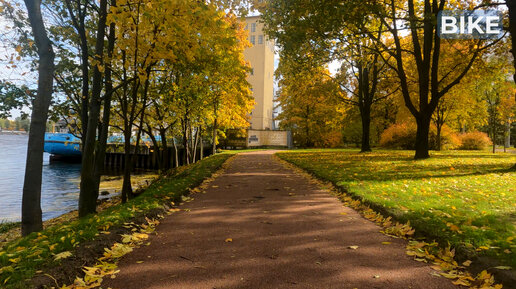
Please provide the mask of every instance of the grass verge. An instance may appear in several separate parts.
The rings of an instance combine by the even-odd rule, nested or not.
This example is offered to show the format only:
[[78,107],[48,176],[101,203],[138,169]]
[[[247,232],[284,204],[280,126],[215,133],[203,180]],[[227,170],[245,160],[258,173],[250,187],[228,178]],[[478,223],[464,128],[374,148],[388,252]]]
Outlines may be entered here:
[[190,190],[198,185],[205,179],[211,176],[234,153],[226,152],[205,159],[195,164],[179,168],[162,177],[139,196],[125,204],[121,204],[108,208],[97,214],[73,221],[55,225],[42,231],[11,242],[5,245],[0,252],[0,288],[29,288],[28,282],[37,273],[41,273],[41,269],[54,267],[59,265],[61,261],[54,260],[55,256],[63,252],[72,251],[83,243],[91,242],[104,234],[108,234],[112,228],[121,227],[123,223],[151,211],[160,210],[174,202],[180,202],[183,196],[188,194]]
[[19,222],[1,222],[0,225],[0,234],[3,233],[7,232],[12,229],[16,227],[20,226],[21,223]]
[[409,222],[416,232],[443,245],[449,244],[464,254],[463,258],[469,258],[480,255],[494,258],[503,264],[516,268],[516,172],[507,170],[516,162],[516,156],[507,154],[492,154],[485,152],[462,151],[434,152],[431,159],[416,161],[412,160],[413,152],[407,151],[379,151],[372,153],[363,154],[350,150],[300,150],[277,153],[279,157],[307,171],[320,178],[331,182],[340,189],[370,205],[374,209],[393,217],[400,222]]

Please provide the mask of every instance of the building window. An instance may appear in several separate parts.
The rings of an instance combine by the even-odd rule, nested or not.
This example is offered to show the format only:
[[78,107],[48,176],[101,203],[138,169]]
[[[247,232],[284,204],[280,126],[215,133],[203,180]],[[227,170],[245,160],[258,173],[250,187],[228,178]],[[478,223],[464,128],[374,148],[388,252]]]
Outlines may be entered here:
[[256,32],[256,23],[251,23],[251,32]]
[[251,35],[253,36],[250,36],[250,41],[252,45],[255,45],[255,35]]
[[263,35],[259,35],[258,38],[258,44],[263,44]]

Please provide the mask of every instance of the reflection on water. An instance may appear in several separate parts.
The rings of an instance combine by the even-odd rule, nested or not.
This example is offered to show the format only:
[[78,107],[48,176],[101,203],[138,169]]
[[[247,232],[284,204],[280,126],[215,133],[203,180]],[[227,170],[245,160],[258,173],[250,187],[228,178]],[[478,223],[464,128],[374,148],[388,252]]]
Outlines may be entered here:
[[[19,135],[0,135],[0,220],[16,221],[20,221],[22,194],[28,136]],[[56,163],[49,163],[49,154],[45,153],[42,180],[42,199],[41,201],[44,220],[56,217],[62,214],[70,211],[76,209],[79,194],[80,172],[80,164]]]

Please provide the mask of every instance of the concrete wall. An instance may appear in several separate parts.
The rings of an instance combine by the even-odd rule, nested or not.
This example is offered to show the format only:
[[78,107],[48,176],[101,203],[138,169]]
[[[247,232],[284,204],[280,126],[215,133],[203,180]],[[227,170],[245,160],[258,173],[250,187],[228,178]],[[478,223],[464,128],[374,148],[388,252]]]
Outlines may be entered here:
[[287,131],[262,130],[249,130],[247,137],[247,146],[250,147],[275,146],[273,147],[290,147],[289,132]]

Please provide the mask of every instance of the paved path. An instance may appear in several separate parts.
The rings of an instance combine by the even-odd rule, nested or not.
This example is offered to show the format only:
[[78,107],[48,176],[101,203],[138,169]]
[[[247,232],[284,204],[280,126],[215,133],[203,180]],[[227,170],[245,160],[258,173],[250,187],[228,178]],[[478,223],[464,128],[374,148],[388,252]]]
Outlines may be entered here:
[[[151,237],[151,245],[141,247],[123,258],[120,263],[120,272],[115,279],[105,281],[102,288],[179,288],[183,289],[242,288],[316,288],[320,289],[339,288],[390,288],[394,289],[411,288],[437,289],[456,288],[449,280],[431,275],[432,271],[426,264],[411,260],[405,253],[406,241],[388,237],[380,233],[380,227],[364,219],[354,211],[343,206],[338,200],[272,158],[272,153],[263,151],[237,155],[226,172],[211,183],[207,193],[194,195],[195,200],[181,207],[190,210],[176,213],[163,220],[157,231],[158,235]],[[348,246],[360,246],[355,251]],[[391,245],[382,245],[387,240]],[[230,237],[233,242],[225,242]]]

